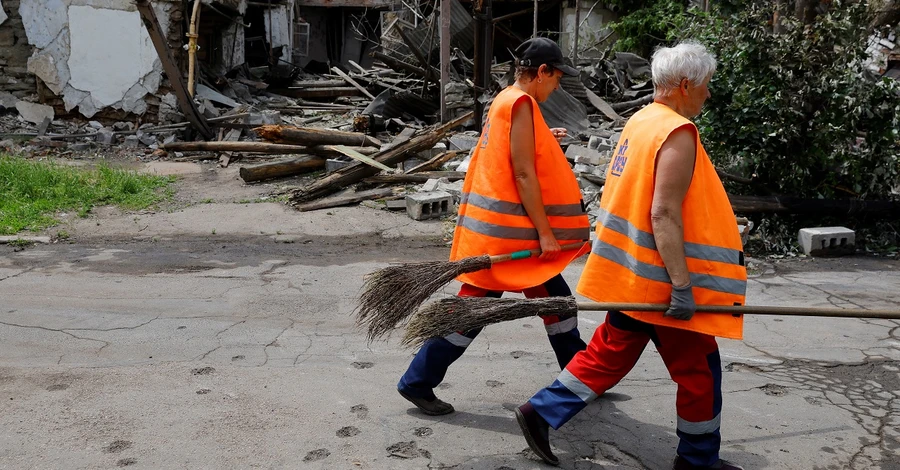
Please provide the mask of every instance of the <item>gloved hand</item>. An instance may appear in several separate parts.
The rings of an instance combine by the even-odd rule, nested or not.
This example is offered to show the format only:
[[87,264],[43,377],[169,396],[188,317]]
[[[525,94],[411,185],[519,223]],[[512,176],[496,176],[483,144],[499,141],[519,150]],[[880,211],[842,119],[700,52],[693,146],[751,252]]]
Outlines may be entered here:
[[665,317],[670,317],[686,321],[691,319],[695,312],[696,306],[692,290],[692,284],[688,283],[686,286],[680,287],[673,286],[671,296],[670,305],[668,309],[664,314]]

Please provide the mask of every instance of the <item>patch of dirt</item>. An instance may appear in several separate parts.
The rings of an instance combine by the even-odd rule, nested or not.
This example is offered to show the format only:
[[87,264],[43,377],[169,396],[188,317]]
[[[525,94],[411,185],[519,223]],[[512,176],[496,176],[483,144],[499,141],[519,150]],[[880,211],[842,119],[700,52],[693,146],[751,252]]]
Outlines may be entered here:
[[788,389],[782,386],[774,384],[767,384],[759,388],[767,395],[772,396],[782,396],[787,395]]
[[67,384],[55,384],[48,386],[46,390],[49,391],[58,391],[65,390],[70,386]]
[[191,370],[191,374],[194,375],[210,375],[214,373],[215,372],[215,368],[211,367],[204,367],[200,368],[196,368]]
[[505,383],[494,380],[488,380],[487,379],[486,384],[489,388],[495,388],[500,387],[504,385],[504,384]]
[[415,429],[414,428],[413,434],[417,436],[418,437],[427,437],[432,435],[433,434],[433,430],[431,428],[427,427],[420,427]]
[[329,449],[321,448],[323,449],[318,449],[308,452],[303,459],[304,462],[311,462],[321,460],[326,458],[331,455]]
[[524,357],[533,355],[532,354],[532,353],[525,351],[514,351],[510,352],[510,354],[514,359],[518,359]]
[[125,458],[117,461],[116,464],[119,467],[125,467],[137,464],[137,460],[133,458]]
[[374,367],[375,364],[371,362],[354,362],[350,364],[355,368],[358,369],[368,369]]
[[133,443],[129,441],[123,440],[116,440],[111,443],[106,447],[104,448],[103,452],[108,453],[118,453],[132,447]]
[[351,426],[343,427],[336,432],[336,435],[343,438],[357,436],[362,432],[358,428]]
[[404,442],[398,442],[386,448],[389,455],[391,457],[406,459],[412,459],[421,456],[428,458],[430,458],[430,453],[424,450],[420,450],[415,441],[408,441]]

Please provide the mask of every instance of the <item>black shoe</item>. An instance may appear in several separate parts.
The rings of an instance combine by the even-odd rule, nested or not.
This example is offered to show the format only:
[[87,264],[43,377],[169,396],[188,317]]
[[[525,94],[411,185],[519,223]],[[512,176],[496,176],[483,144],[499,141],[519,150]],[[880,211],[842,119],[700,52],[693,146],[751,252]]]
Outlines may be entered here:
[[549,440],[549,425],[534,409],[530,402],[527,402],[515,410],[517,421],[526,440],[530,448],[547,463],[554,466],[559,465],[559,460],[551,451]]
[[435,416],[450,414],[455,411],[452,405],[441,400],[435,397],[434,399],[430,401],[423,398],[415,398],[397,389],[401,396],[412,403],[426,415]]
[[675,470],[743,470],[743,467],[721,459],[712,466],[704,467],[695,466],[691,464],[686,460],[679,456],[675,460],[672,469]]

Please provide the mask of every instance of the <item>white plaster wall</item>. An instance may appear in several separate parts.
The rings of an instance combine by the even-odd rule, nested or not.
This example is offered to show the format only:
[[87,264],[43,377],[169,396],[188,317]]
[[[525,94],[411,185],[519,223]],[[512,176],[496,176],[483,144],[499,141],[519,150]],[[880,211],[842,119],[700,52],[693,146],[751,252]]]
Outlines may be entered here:
[[[28,69],[40,78],[53,92],[62,97],[66,110],[77,108],[82,115],[90,117],[102,108],[110,107],[140,114],[146,111],[145,95],[157,92],[163,69],[132,0],[23,0],[19,9],[29,42],[37,48],[28,63]],[[168,29],[170,3],[159,1],[152,3],[164,35]]]
[[271,8],[264,13],[265,26],[267,34],[271,33],[271,37],[272,47],[277,47],[282,45],[286,46],[283,50],[281,59],[291,62],[292,41],[291,26],[291,11],[285,6],[281,6],[276,8]]
[[[581,52],[578,57],[593,57],[592,51],[586,51],[585,47],[595,43],[606,36],[609,32],[606,25],[615,20],[616,16],[613,12],[604,9],[597,5],[591,12],[592,2],[581,2],[580,11],[579,48]],[[560,46],[564,55],[570,58],[574,43],[575,20],[576,12],[575,8],[563,8],[562,18]]]
[[68,63],[71,77],[69,82],[72,87],[90,93],[95,101],[104,107],[113,105],[122,100],[136,84],[141,90],[136,91],[141,97],[148,92],[143,86],[143,77],[154,71],[154,65],[160,60],[138,13],[85,6],[71,6],[69,10],[70,48]]

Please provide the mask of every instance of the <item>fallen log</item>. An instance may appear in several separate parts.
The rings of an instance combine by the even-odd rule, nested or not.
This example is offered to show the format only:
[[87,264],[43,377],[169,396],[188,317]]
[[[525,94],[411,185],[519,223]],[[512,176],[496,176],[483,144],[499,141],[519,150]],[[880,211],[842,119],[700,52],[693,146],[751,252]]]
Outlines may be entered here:
[[279,125],[264,125],[253,130],[263,139],[272,142],[287,144],[298,144],[311,146],[316,145],[340,145],[370,147],[380,148],[381,142],[373,137],[360,133],[341,131],[329,129],[285,126]]
[[[475,112],[470,112],[441,126],[425,129],[410,139],[391,148],[373,155],[373,159],[388,166],[393,166],[408,158],[408,154],[430,148],[444,137],[449,131],[473,118]],[[314,199],[330,193],[378,173],[378,169],[360,163],[356,163],[342,168],[304,188],[294,191],[291,196],[292,203],[296,204]]]
[[645,105],[651,103],[653,100],[653,93],[644,96],[630,101],[620,102],[610,104],[613,111],[617,112],[621,112],[629,110],[636,107]]
[[[323,146],[309,146],[282,144],[263,142],[224,142],[214,141],[212,142],[177,142],[161,145],[162,149],[168,151],[201,151],[224,152],[249,152],[271,154],[304,154],[325,157],[334,157],[343,156],[343,154]],[[364,155],[370,155],[376,153],[377,149],[370,147],[349,147]]]
[[800,198],[792,196],[747,196],[728,194],[734,212],[743,214],[754,213],[786,213],[812,215],[833,215],[837,216],[866,214],[896,218],[900,216],[900,202],[880,200],[825,199]]
[[249,183],[268,179],[295,175],[297,174],[321,170],[325,168],[325,159],[321,157],[302,157],[289,160],[240,167],[239,173],[244,182]]
[[345,195],[342,195],[296,205],[296,209],[300,211],[308,211],[335,207],[357,203],[362,201],[382,198],[392,196],[394,191],[394,188],[379,188],[370,190],[357,192]]
[[424,171],[426,172],[386,175],[378,175],[363,179],[363,182],[374,184],[397,184],[420,183],[424,183],[431,179],[446,178],[450,181],[455,181],[465,179],[466,172],[452,171]]

